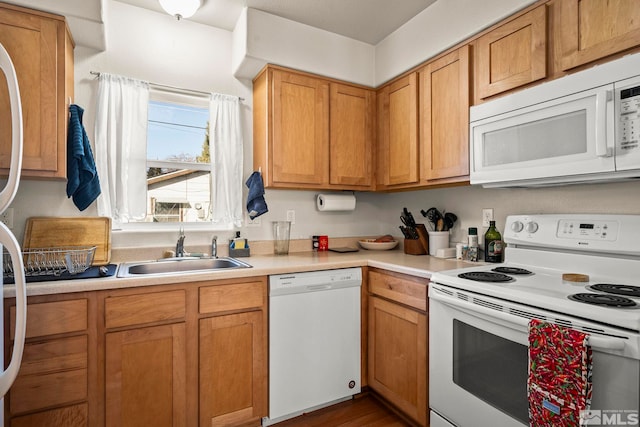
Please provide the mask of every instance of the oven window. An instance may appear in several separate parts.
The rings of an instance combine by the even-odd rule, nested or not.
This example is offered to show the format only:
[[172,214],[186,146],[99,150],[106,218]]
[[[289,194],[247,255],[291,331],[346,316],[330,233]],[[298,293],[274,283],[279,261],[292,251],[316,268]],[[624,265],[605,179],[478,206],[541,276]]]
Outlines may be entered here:
[[453,379],[454,383],[489,404],[510,416],[519,420],[529,425],[527,391],[528,354],[526,346],[510,341],[454,319],[453,328]]

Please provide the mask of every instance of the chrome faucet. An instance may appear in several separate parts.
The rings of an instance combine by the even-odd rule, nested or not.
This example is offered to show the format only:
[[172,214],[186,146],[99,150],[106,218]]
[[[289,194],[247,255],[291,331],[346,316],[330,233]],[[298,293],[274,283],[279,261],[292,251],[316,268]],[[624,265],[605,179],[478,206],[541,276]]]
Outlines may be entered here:
[[185,253],[184,248],[184,243],[185,237],[183,228],[180,228],[179,235],[176,246],[175,256],[178,257],[184,257]]
[[215,234],[212,239],[211,248],[211,257],[213,258],[217,258],[217,237]]

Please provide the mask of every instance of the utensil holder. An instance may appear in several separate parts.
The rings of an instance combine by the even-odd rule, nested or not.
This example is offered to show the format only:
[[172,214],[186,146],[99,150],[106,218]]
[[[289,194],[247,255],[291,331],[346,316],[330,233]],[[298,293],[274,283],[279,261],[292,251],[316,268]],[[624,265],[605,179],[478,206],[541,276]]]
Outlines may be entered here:
[[429,255],[435,256],[438,249],[444,249],[449,247],[449,241],[450,235],[449,231],[434,231],[429,233]]
[[429,239],[428,232],[424,224],[417,224],[416,227],[416,231],[419,237],[419,240],[421,244],[424,249],[425,253],[429,253]]
[[424,255],[427,253],[425,249],[419,239],[404,239],[404,250],[405,254],[416,255]]

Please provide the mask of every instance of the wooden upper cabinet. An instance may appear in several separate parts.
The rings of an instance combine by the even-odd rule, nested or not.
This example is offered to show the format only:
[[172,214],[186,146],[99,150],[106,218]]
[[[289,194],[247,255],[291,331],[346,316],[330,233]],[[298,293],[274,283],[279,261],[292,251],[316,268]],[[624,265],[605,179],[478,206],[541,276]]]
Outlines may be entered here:
[[546,6],[542,5],[480,37],[476,43],[476,53],[477,91],[479,98],[483,99],[518,87],[546,77],[547,72],[546,61]]
[[373,90],[335,83],[330,84],[330,170],[330,185],[345,185],[355,187],[361,187],[365,190],[373,188],[373,173],[372,169],[375,132],[374,122],[375,118],[375,94]]
[[329,85],[327,81],[309,76],[268,67],[254,80],[254,169],[262,169],[265,186],[273,188],[319,188],[328,183],[329,111]]
[[262,169],[265,186],[272,188],[297,188],[316,189],[373,190],[373,152],[375,109],[375,92],[365,87],[348,84],[268,65],[253,81],[254,107],[254,169]]
[[[0,3],[0,41],[11,57],[17,74],[22,103],[24,147],[23,152],[23,177],[39,177],[66,178],[66,143],[67,111],[69,99],[73,97],[73,42],[63,17]],[[10,112],[6,80],[3,74],[0,81],[0,174],[6,175],[9,166],[11,149]]]
[[273,70],[273,183],[293,183],[317,185],[327,182],[328,127],[329,111],[327,82],[315,78]]
[[469,63],[469,47],[465,46],[428,64],[419,72],[420,78],[421,158],[421,182],[438,184],[440,179],[444,183],[466,180],[469,173],[469,141],[468,137],[470,92],[469,87],[470,74]]
[[377,92],[378,120],[378,185],[382,187],[416,184],[418,180],[418,111],[417,98],[418,94],[417,73],[412,73],[383,87]]
[[559,51],[557,61],[562,70],[567,70],[640,45],[640,2],[636,0],[563,0],[556,3],[554,7],[558,8],[558,15],[557,25],[555,30],[559,36]]

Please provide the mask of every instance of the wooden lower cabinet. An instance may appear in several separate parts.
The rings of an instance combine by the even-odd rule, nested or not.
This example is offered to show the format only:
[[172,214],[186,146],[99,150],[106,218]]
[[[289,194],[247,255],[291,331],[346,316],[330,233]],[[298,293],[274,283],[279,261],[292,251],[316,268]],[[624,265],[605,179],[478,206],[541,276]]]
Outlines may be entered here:
[[199,329],[199,400],[200,426],[230,426],[255,421],[255,425],[259,425],[261,417],[266,413],[266,345],[263,316],[261,310],[244,313],[201,319]]
[[[92,403],[98,392],[97,379],[97,346],[95,328],[95,295],[91,293],[28,297],[26,340],[20,370],[15,381],[4,400],[4,425],[13,427],[50,426],[56,427],[91,426],[96,424],[97,412]],[[15,299],[6,299],[4,305],[4,321],[5,329],[4,356],[7,363],[11,358],[15,324]]]
[[[262,417],[267,416],[267,277],[254,277],[246,279],[232,279],[32,297],[28,298],[26,341],[20,372],[4,401],[4,425],[8,427],[161,427],[260,426]],[[15,299],[4,299],[4,361],[10,360],[15,316]]]
[[[412,280],[406,280],[400,275],[387,275],[378,271],[371,271],[369,278],[370,289],[373,294],[368,297],[368,384],[374,391],[422,427],[428,425],[428,365],[427,361],[428,343],[428,321],[426,312],[404,304],[417,300],[415,291],[423,287],[423,305],[426,301],[426,285]],[[375,295],[376,289],[386,292],[385,298],[393,298],[395,294],[406,303],[401,303],[383,298]],[[382,281],[384,286],[375,288]]]
[[104,423],[105,427],[259,426],[262,418],[267,415],[267,380],[266,277],[255,277],[250,279],[209,281],[132,289],[105,291],[101,302],[104,312]]
[[16,417],[11,420],[11,427],[41,427],[45,426],[74,427],[90,427],[88,416],[88,405],[85,403],[77,405],[55,409],[28,415]]
[[179,323],[153,327],[141,328],[118,332],[106,333],[105,369],[106,427],[165,426],[186,426],[186,360],[185,323]]

